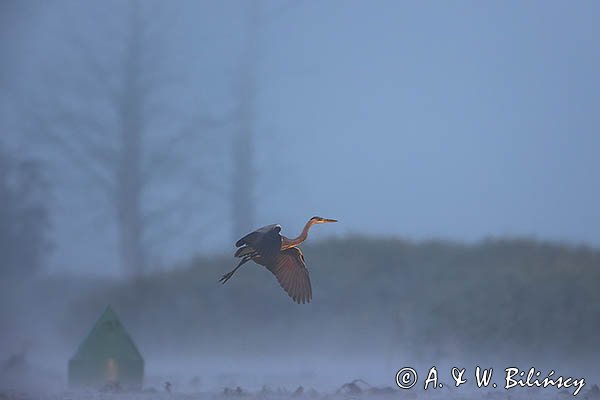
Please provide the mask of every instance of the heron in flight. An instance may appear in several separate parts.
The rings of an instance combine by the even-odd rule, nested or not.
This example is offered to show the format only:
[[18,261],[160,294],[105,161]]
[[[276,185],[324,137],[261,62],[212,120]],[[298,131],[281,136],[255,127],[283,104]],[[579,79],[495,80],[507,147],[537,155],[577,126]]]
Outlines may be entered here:
[[298,246],[307,239],[309,229],[316,224],[337,222],[337,220],[315,216],[308,221],[298,237],[291,239],[280,234],[281,226],[277,224],[269,225],[258,229],[239,239],[236,243],[237,250],[234,257],[242,258],[238,265],[231,271],[220,278],[221,283],[226,283],[242,265],[251,260],[265,267],[274,274],[279,283],[289,296],[298,304],[308,303],[312,298],[312,290],[308,270],[305,264],[303,255]]

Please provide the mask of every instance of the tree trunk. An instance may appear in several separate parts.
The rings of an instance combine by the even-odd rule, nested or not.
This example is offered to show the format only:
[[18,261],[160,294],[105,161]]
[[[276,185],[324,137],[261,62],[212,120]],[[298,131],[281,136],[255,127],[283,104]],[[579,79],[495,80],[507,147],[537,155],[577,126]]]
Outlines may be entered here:
[[119,106],[119,115],[121,128],[120,141],[120,155],[116,172],[116,197],[117,219],[121,260],[123,269],[132,276],[139,277],[144,273],[146,260],[143,240],[144,228],[142,205],[143,184],[141,166],[142,137],[144,128],[143,123],[143,96],[141,84],[142,52],[142,23],[138,3],[133,1],[131,11],[130,35],[124,60],[123,89]]
[[260,0],[250,0],[245,3],[247,7],[247,32],[242,57],[241,81],[239,87],[239,124],[233,139],[233,161],[232,204],[233,232],[234,240],[254,229],[256,208],[255,201],[255,195],[256,175],[254,163],[254,133],[256,114],[257,75],[259,30]]

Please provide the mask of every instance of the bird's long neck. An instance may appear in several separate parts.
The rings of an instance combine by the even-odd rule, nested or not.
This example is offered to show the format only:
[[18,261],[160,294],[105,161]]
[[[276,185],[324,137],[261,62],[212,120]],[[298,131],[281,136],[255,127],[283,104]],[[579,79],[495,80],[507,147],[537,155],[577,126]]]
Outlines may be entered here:
[[298,237],[290,239],[284,240],[283,245],[283,247],[287,248],[296,247],[307,239],[308,233],[309,230],[314,223],[314,222],[311,218],[305,225],[302,231]]

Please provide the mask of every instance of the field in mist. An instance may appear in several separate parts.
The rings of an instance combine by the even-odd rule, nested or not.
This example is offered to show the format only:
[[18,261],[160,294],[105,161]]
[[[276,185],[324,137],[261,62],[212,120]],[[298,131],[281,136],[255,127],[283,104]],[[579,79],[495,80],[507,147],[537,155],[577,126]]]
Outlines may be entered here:
[[583,376],[593,382],[598,376],[597,354],[600,307],[599,274],[600,250],[529,240],[488,240],[471,245],[438,241],[414,242],[397,239],[357,237],[320,242],[304,248],[313,283],[314,301],[307,305],[296,305],[284,293],[268,271],[253,264],[243,267],[227,285],[221,286],[216,280],[233,265],[230,257],[199,258],[170,272],[151,275],[136,281],[56,276],[2,285],[3,358],[22,351],[29,371],[23,383],[37,385],[37,380],[58,390],[66,386],[66,362],[107,304],[113,305],[146,360],[146,387],[162,391],[165,380],[171,382],[178,392],[221,392],[225,387],[259,391],[263,388],[294,390],[299,386],[333,394],[343,383],[360,378],[377,387],[395,386],[395,371],[408,365],[425,371],[434,365],[446,374],[440,381],[451,381],[448,372],[452,366],[505,368],[512,366]]

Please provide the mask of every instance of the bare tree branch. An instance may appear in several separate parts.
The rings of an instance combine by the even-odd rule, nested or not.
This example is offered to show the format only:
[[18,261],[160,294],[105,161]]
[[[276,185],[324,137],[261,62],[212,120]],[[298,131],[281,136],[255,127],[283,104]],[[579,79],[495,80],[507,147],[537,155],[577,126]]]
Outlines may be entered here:
[[108,193],[112,193],[113,188],[111,180],[100,170],[98,163],[89,163],[89,155],[77,146],[77,141],[71,140],[67,140],[46,118],[43,118],[37,113],[32,110],[29,114],[29,120],[32,126],[28,133],[34,135],[38,141],[44,142],[46,145],[50,145],[55,149],[60,151],[60,155],[65,159],[70,161],[72,165],[80,170],[85,171],[95,183],[101,187]]
[[156,147],[156,149],[148,156],[145,170],[144,181],[149,183],[158,174],[170,163],[175,159],[177,147],[184,143],[188,147],[193,143],[200,140],[204,143],[207,150],[212,146],[206,146],[206,142],[208,138],[206,131],[215,130],[226,125],[229,121],[222,119],[218,119],[207,117],[196,117],[182,128],[175,134],[169,136],[167,141]]
[[95,47],[90,47],[89,43],[85,42],[81,36],[71,36],[70,41],[73,51],[77,54],[78,60],[81,64],[82,70],[86,72],[87,76],[91,78],[91,82],[95,82],[98,88],[106,92],[109,97],[114,99],[118,97],[119,94],[115,86],[118,82],[114,82],[114,77],[118,76],[117,67],[110,67],[98,59],[98,51],[91,51]]

